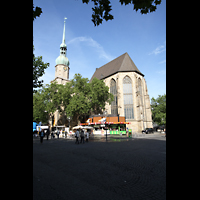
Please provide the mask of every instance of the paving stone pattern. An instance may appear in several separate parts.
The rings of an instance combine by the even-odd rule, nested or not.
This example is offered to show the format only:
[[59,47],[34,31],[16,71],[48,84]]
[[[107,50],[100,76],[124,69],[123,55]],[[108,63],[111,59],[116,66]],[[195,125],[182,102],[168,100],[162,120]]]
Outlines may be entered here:
[[102,199],[127,200],[131,199],[138,200],[166,200],[166,137],[159,140],[142,138],[144,139],[121,140],[120,142],[101,142],[95,141],[82,144],[75,144],[75,141],[63,139],[51,140],[46,141],[44,138],[43,144],[39,144],[39,139],[33,139],[33,199],[36,200],[44,199],[53,200],[57,199],[78,200],[98,200]]

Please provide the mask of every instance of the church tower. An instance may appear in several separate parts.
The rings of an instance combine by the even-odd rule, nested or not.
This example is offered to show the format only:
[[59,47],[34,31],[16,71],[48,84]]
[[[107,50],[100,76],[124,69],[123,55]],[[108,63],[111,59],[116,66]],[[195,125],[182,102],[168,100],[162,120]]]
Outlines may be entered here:
[[57,81],[58,84],[66,84],[66,82],[69,82],[69,61],[67,57],[66,58],[67,45],[65,43],[65,20],[68,18],[64,18],[64,24],[63,35],[62,42],[60,46],[60,56],[58,56],[56,60],[55,73],[55,78],[52,82]]
[[[65,43],[65,20],[68,18],[64,18],[64,26],[63,33],[62,42],[60,46],[60,54],[55,61],[56,61],[55,72],[55,79],[50,82],[57,82],[57,84],[61,84],[65,85],[67,82],[71,82],[69,80],[69,61],[67,57],[66,56],[67,46]],[[66,120],[61,116],[60,115],[58,110],[56,110],[53,115],[52,119],[49,123],[52,125],[50,126],[63,125],[63,118],[65,122]]]

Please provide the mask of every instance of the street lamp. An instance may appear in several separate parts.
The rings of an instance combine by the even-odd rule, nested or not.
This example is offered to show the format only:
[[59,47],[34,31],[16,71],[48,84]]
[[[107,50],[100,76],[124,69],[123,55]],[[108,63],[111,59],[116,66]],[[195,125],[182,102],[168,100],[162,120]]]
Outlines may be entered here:
[[[104,114],[107,119],[107,111],[105,109]],[[109,128],[105,126],[106,132],[106,142],[107,140],[107,128]],[[105,121],[105,123],[106,123],[106,122]]]

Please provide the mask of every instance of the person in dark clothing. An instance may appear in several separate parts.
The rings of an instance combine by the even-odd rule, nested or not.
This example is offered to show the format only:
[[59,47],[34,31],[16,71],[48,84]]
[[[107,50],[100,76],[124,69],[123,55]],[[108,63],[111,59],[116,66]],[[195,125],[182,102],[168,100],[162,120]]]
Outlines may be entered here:
[[40,142],[43,143],[44,134],[44,130],[42,128],[42,131],[40,133]]
[[81,135],[80,133],[81,137],[81,142],[79,143],[82,143],[82,140],[84,145],[84,132],[85,131],[81,130]]
[[79,139],[78,141],[79,135],[79,131],[77,129],[75,133],[76,140],[75,145],[76,143],[79,144]]
[[48,139],[50,132],[49,128],[48,128],[46,133],[47,135],[47,141]]
[[51,133],[51,139],[53,139],[55,137],[53,131]]
[[61,131],[57,130],[57,137],[59,140],[59,136],[60,132]]

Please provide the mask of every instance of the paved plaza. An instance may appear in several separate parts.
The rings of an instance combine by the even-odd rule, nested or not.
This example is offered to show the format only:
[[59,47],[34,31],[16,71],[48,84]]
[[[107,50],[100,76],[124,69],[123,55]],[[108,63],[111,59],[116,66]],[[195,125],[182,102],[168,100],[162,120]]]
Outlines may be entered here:
[[95,138],[87,143],[81,144],[75,144],[75,140],[57,138],[46,141],[46,137],[41,145],[38,138],[33,138],[33,200],[84,200],[155,200],[166,200],[166,137],[160,134],[156,135],[151,135],[137,136],[131,139],[125,138],[115,138],[109,137],[107,143],[105,137]]

